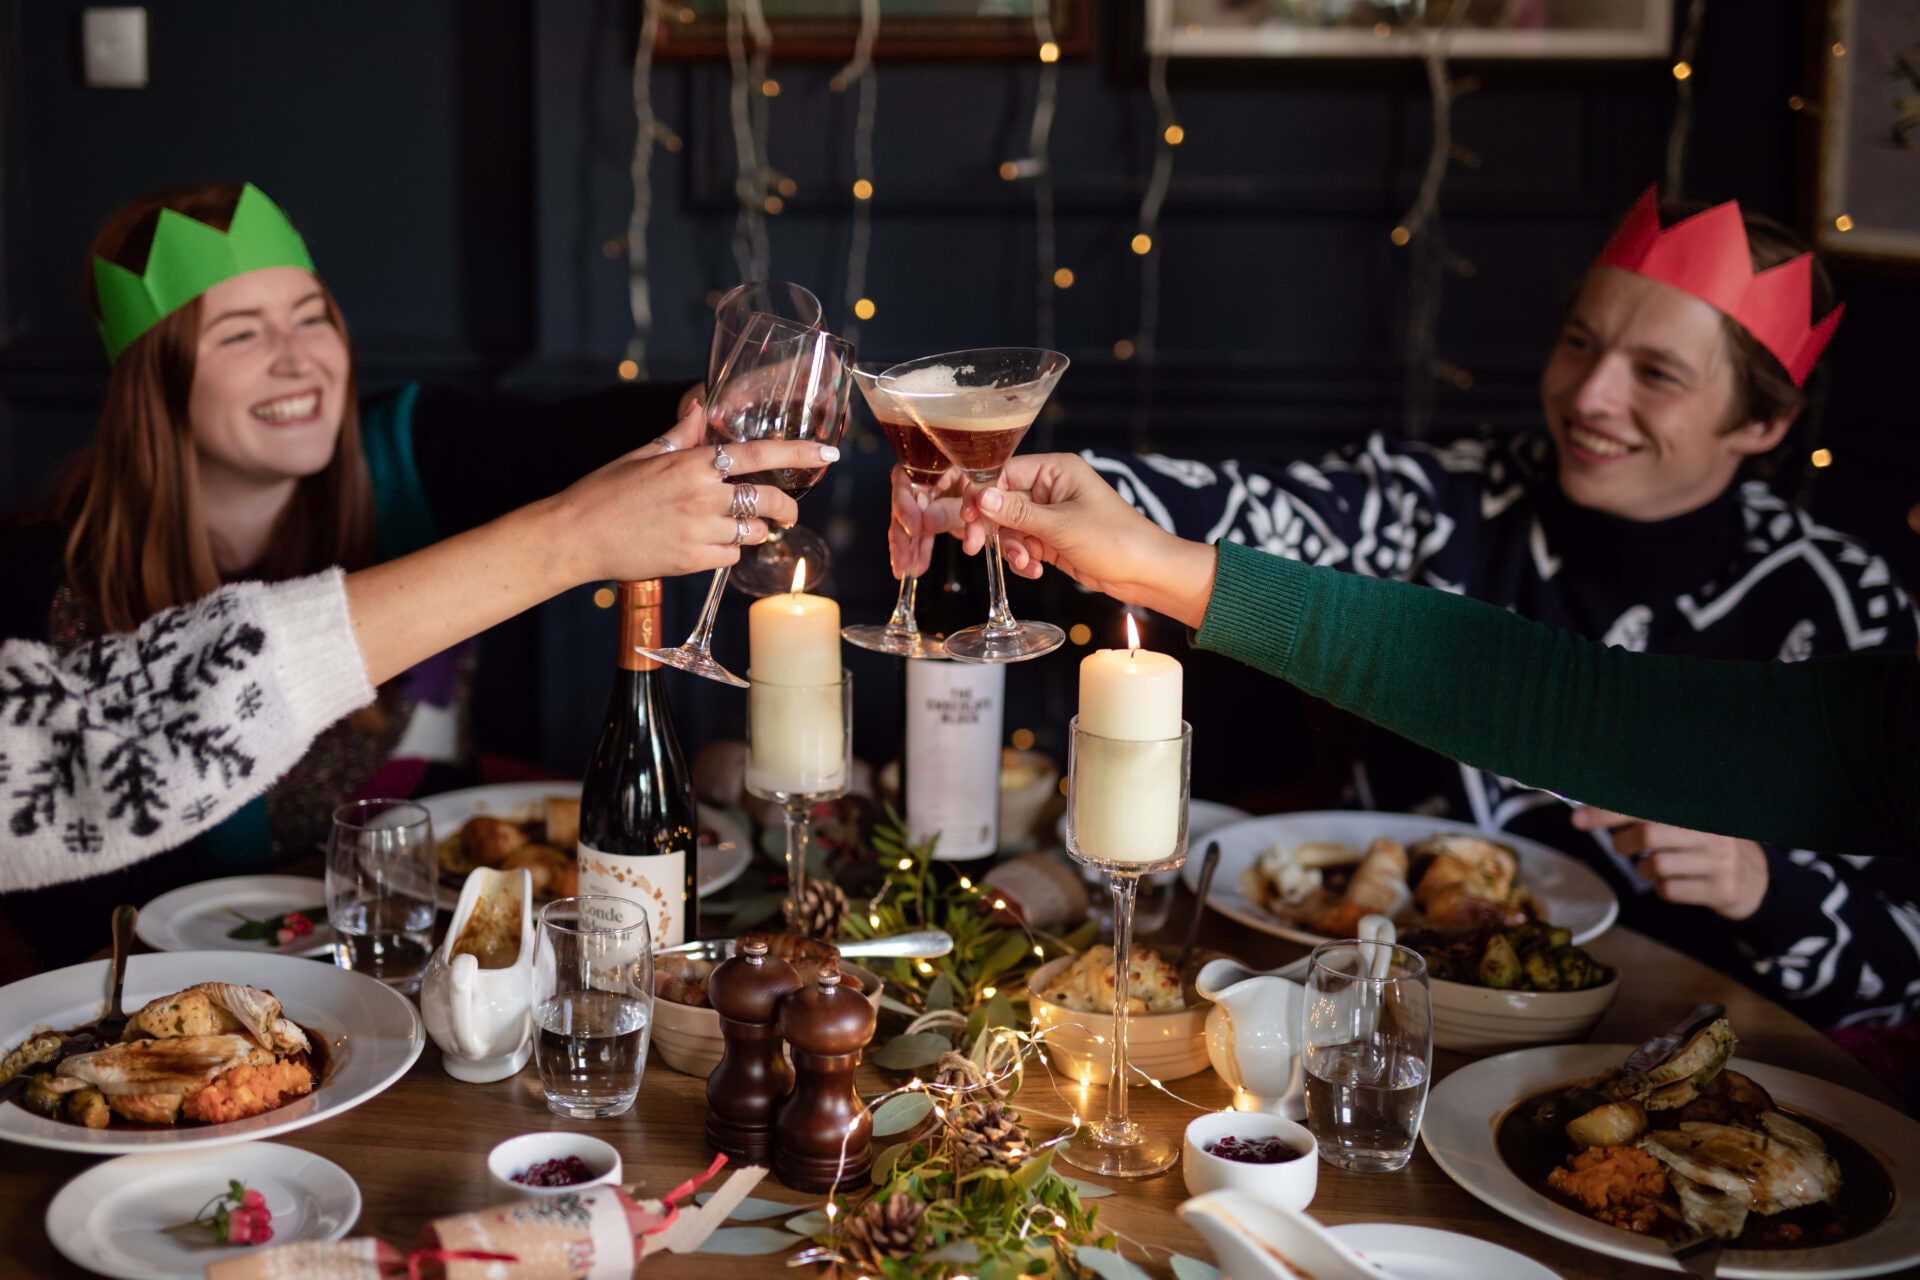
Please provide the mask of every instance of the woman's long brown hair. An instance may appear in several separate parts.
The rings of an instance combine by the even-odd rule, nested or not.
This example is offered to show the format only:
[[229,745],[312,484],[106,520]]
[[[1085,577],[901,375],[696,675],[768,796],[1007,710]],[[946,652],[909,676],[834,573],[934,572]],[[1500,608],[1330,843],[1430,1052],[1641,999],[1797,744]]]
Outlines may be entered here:
[[[112,367],[95,439],[62,477],[54,505],[67,530],[66,579],[106,631],[129,631],[157,612],[207,595],[222,585],[212,540],[202,512],[195,447],[188,412],[198,341],[202,301],[197,298],[163,319],[126,348]],[[335,566],[357,569],[370,562],[375,538],[371,485],[359,440],[357,383],[349,360],[340,433],[333,458],[323,470],[299,481],[253,575],[271,582]],[[119,209],[96,236],[87,258],[87,296],[92,302],[94,255],[143,273],[160,211],[167,207],[224,230],[242,193],[239,184],[211,184],[152,193]],[[347,328],[334,297],[321,285],[326,311],[346,342]]]

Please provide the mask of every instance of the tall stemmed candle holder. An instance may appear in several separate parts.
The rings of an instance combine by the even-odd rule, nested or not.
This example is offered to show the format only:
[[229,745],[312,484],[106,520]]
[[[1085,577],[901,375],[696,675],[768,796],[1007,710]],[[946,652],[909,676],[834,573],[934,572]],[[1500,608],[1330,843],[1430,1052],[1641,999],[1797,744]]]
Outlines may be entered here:
[[[750,795],[779,803],[783,808],[788,889],[785,911],[788,928],[798,930],[806,886],[813,809],[818,803],[845,795],[850,774],[851,711],[851,677],[843,669],[834,684],[779,685],[749,673],[748,757],[745,786]],[[784,597],[767,597],[762,604]]]
[[1071,723],[1066,844],[1074,859],[1109,874],[1114,902],[1114,990],[1112,1068],[1105,1119],[1087,1125],[1059,1151],[1062,1158],[1080,1169],[1111,1176],[1149,1176],[1169,1168],[1178,1157],[1178,1139],[1148,1133],[1129,1117],[1127,1097],[1131,938],[1139,880],[1145,875],[1176,869],[1185,861],[1190,790],[1191,728],[1179,718],[1182,671],[1172,657],[1139,649],[1132,618],[1128,619],[1130,649],[1098,651],[1081,663],[1080,712]]

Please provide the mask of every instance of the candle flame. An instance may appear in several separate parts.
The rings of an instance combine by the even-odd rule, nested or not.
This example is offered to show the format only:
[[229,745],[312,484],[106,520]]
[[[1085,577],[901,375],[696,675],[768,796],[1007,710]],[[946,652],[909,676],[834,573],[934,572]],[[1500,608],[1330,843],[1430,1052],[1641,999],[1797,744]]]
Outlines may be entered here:
[[1136,654],[1140,647],[1140,639],[1137,625],[1133,615],[1129,612],[1126,616],[1126,627],[1129,650]]
[[794,594],[800,593],[805,586],[807,562],[804,557],[800,557],[797,562],[795,571],[790,590]]

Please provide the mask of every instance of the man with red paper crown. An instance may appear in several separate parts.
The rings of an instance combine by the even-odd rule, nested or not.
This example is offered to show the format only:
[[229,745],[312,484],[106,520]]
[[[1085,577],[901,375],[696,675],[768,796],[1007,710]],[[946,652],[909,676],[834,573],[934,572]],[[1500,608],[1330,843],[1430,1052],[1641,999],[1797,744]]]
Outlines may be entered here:
[[[1502,606],[1530,619],[1634,650],[1711,658],[1790,661],[1850,651],[1915,649],[1915,615],[1884,562],[1853,538],[1823,527],[1747,474],[1770,462],[1806,401],[1802,389],[1841,316],[1823,270],[1787,231],[1728,202],[1713,208],[1661,206],[1651,188],[1641,197],[1587,274],[1540,378],[1546,432],[1427,445],[1374,436],[1315,465],[1190,461],[1089,451],[1084,456],[1136,509],[1185,538],[1234,541],[1319,565],[1439,587]],[[1610,881],[1623,903],[1623,921],[1723,968],[1822,1026],[1902,1022],[1920,1002],[1920,862],[1850,857],[1762,845],[1565,807],[1557,799],[1371,730],[1353,788],[1359,807],[1440,814],[1532,837],[1579,855]],[[1633,751],[1622,742],[1592,744],[1599,751]]]

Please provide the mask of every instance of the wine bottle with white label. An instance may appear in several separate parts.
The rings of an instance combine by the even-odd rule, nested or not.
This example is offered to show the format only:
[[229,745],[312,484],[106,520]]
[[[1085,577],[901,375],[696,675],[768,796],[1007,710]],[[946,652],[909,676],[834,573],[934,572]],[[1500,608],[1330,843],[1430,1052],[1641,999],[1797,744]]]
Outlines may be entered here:
[[943,861],[970,861],[991,856],[997,850],[1001,743],[1005,706],[1006,670],[1004,666],[931,660],[906,660],[906,719],[904,776],[906,816],[910,839],[917,842],[938,833],[935,857]]
[[604,723],[584,780],[578,846],[580,894],[609,895],[640,902],[646,909],[654,947],[672,946],[697,936],[697,813],[690,773],[674,730],[658,664],[635,650],[660,645],[662,583],[654,581],[618,583],[619,641],[615,678]]

